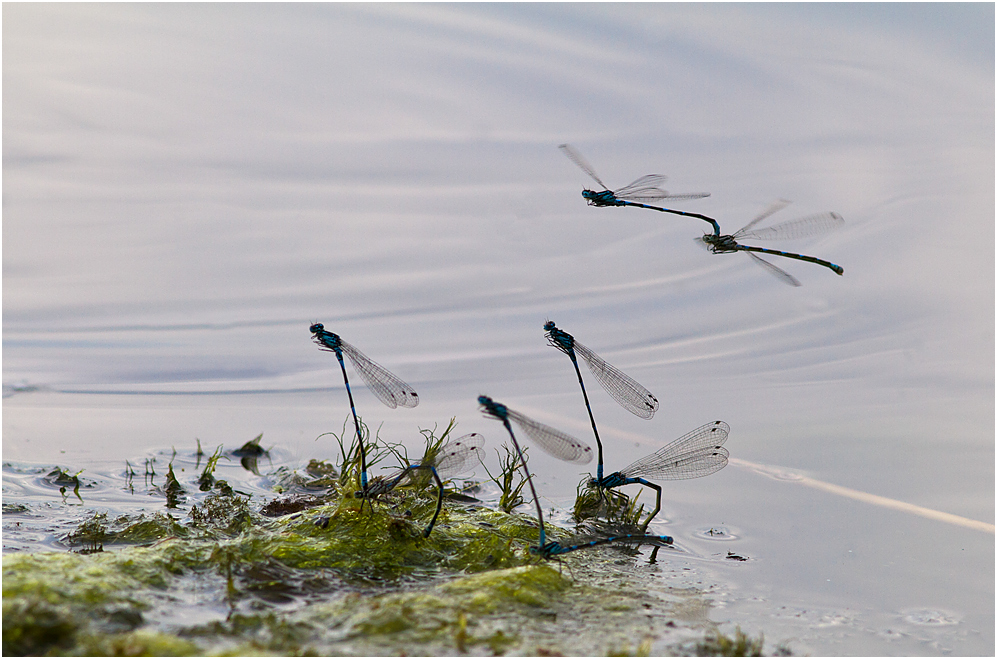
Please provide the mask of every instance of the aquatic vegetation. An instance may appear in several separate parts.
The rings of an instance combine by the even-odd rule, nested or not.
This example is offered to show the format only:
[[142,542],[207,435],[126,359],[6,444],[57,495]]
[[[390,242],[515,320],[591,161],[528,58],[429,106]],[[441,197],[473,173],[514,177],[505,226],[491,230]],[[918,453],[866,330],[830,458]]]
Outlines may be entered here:
[[83,548],[78,551],[81,553],[93,553],[103,551],[103,543],[106,537],[106,513],[95,513],[91,518],[80,524],[77,530],[68,536],[71,544],[82,544]]
[[263,435],[261,432],[258,436],[246,443],[238,449],[232,451],[232,455],[240,458],[240,462],[244,469],[258,476],[260,475],[258,468],[258,459],[262,456],[268,455],[269,451],[261,446]]
[[[346,428],[349,420],[345,421],[342,430],[338,435],[333,432],[325,433],[317,439],[329,434],[337,441],[342,459],[338,472],[337,484],[355,491],[360,489],[365,467],[369,469],[392,455],[398,455],[399,451],[404,450],[400,443],[389,443],[381,439],[377,432],[372,440],[369,428],[359,416],[356,421],[356,428],[357,434],[350,439],[346,440]],[[363,446],[365,451],[360,451]],[[352,481],[354,485],[348,485]]]
[[[355,497],[357,470],[312,459],[302,470],[281,466],[267,476],[273,493],[243,492],[232,463],[221,474],[221,447],[207,459],[193,452],[171,456],[164,481],[155,486],[148,477],[146,493],[163,508],[136,514],[90,513],[61,539],[73,552],[6,553],[3,559],[3,650],[5,654],[559,654],[647,653],[652,641],[674,645],[702,638],[705,622],[676,624],[666,612],[685,606],[689,593],[650,596],[619,558],[634,555],[634,549],[601,549],[545,563],[528,552],[538,533],[536,517],[506,511],[451,492],[430,538],[422,537],[423,526],[436,507],[435,483],[412,480],[368,503]],[[422,431],[426,444],[423,460],[439,451],[455,427],[453,419],[441,433]],[[367,446],[372,458],[408,458],[385,443],[373,440]],[[126,470],[120,483],[124,492],[137,491]],[[547,529],[552,538],[566,539],[568,532],[552,526]],[[343,454],[357,456],[351,445],[342,446]],[[21,512],[12,501],[4,509]],[[659,611],[649,623],[646,612]]]
[[[220,458],[223,457],[222,452],[223,446],[219,445],[213,454],[208,458],[204,469],[198,480],[199,489],[202,491],[209,491],[215,483],[214,471]],[[203,455],[201,449],[199,439],[198,441],[198,449],[197,454],[199,466],[199,460]]]
[[[509,513],[525,502],[521,494],[524,487],[527,483],[526,478],[518,468],[519,464],[519,455],[504,442],[502,446],[504,454],[495,449],[498,456],[500,469],[497,476],[493,475],[483,463],[482,465],[489,477],[499,488],[501,493],[498,505],[500,510]],[[523,448],[522,455],[524,461],[528,463],[528,451]]]
[[637,502],[638,497],[631,497],[615,489],[606,489],[594,486],[591,478],[587,475],[578,485],[576,489],[576,497],[573,509],[573,518],[578,524],[589,520],[602,519],[608,522],[624,524],[636,527],[642,526],[640,520],[644,512],[644,505]]
[[173,462],[171,461],[168,466],[165,485],[162,488],[167,500],[167,507],[172,508],[177,508],[184,499],[185,490],[176,477],[173,468]]
[[[761,656],[765,636],[760,635],[758,639],[752,639],[737,627],[732,638],[717,631],[710,635],[703,641],[697,644],[696,651],[697,656],[722,656],[743,657],[750,656],[754,657]],[[780,654],[787,654],[783,649]]]

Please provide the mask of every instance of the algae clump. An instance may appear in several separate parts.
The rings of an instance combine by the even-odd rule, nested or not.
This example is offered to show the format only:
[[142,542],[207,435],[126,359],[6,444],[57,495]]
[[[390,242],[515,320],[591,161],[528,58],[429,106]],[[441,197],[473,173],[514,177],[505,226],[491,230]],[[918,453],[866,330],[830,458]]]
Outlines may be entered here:
[[[119,516],[95,511],[64,537],[63,543],[80,551],[5,554],[3,558],[3,654],[457,654],[609,654],[635,647],[642,653],[651,641],[672,645],[702,638],[703,623],[677,625],[675,613],[691,595],[675,593],[672,601],[633,585],[632,551],[603,548],[570,554],[559,561],[543,562],[527,550],[539,537],[535,517],[502,511],[451,493],[430,537],[421,535],[436,508],[435,486],[419,478],[372,499],[356,498],[356,466],[311,462],[302,476],[280,466],[270,477],[270,492],[246,494],[219,477],[221,447],[200,470],[202,452],[188,482],[170,459],[165,485],[156,486],[147,467],[148,493],[163,499],[167,510]],[[549,524],[549,538],[563,540],[568,533]],[[439,441],[428,432],[427,444],[438,449]]]

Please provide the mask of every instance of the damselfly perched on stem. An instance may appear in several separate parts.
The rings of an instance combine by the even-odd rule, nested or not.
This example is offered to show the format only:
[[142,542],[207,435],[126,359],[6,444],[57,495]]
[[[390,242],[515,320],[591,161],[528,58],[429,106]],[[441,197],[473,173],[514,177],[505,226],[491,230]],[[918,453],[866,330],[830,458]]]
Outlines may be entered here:
[[370,359],[356,348],[341,339],[337,334],[326,331],[322,323],[316,323],[309,326],[314,340],[322,350],[331,351],[335,353],[342,369],[345,384],[354,421],[359,445],[361,476],[361,490],[367,490],[367,471],[366,458],[360,424],[355,407],[343,356],[347,356],[368,387],[387,407],[394,408],[400,406],[410,408],[417,406],[419,401],[418,394],[407,384],[386,369]]
[[672,194],[658,187],[662,183],[666,180],[666,176],[654,174],[645,175],[628,185],[615,191],[609,190],[596,173],[594,169],[576,149],[569,144],[562,144],[558,146],[566,156],[600,185],[603,189],[601,192],[583,188],[582,195],[590,206],[631,206],[700,219],[709,222],[714,228],[715,235],[719,235],[720,229],[717,221],[702,214],[648,205],[641,202],[667,199],[695,199],[707,197],[711,193],[696,193]]
[[541,507],[538,496],[518,442],[511,427],[510,419],[543,449],[550,454],[563,460],[584,464],[591,461],[591,449],[583,443],[572,437],[511,410],[487,396],[479,396],[478,401],[484,413],[502,422],[509,434],[514,447],[519,455],[535,503],[539,525],[539,540],[538,545],[530,547],[530,552],[547,559],[557,555],[614,542],[638,545],[642,544],[663,545],[672,544],[673,540],[668,536],[648,536],[636,534],[615,535],[576,543],[565,546],[556,541],[547,542]]
[[[609,489],[631,484],[639,484],[656,490],[656,507],[640,527],[645,532],[651,520],[660,512],[662,488],[649,480],[678,480],[698,478],[714,473],[727,465],[729,453],[723,446],[729,435],[729,425],[722,421],[716,421],[700,427],[673,441],[657,451],[610,475],[589,480],[589,488]],[[652,562],[658,553],[656,548],[651,557]]]
[[576,341],[572,335],[556,327],[553,321],[548,320],[544,325],[549,344],[569,356],[575,369],[596,440],[598,453],[597,476],[600,480],[603,475],[603,449],[576,356],[580,355],[600,384],[623,408],[644,419],[652,418],[659,405],[657,398],[645,388],[623,372],[605,361],[591,350]]
[[800,282],[793,276],[758,256],[754,252],[785,257],[817,264],[825,267],[842,276],[844,268],[829,261],[806,255],[740,244],[741,239],[776,240],[802,238],[825,233],[841,226],[845,223],[839,214],[832,212],[823,212],[764,228],[754,229],[755,225],[786,206],[791,202],[784,200],[779,200],[737,232],[730,235],[706,234],[699,238],[713,254],[733,253],[739,251],[744,252],[756,262],[782,281],[793,286],[801,286]]

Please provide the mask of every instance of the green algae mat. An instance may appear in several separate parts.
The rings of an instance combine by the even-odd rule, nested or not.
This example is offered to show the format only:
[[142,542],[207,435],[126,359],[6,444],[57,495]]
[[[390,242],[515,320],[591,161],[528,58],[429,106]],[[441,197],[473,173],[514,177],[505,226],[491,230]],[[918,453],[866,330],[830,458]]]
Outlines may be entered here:
[[[236,451],[169,455],[166,474],[158,474],[148,458],[143,476],[129,462],[124,473],[90,479],[69,469],[5,465],[4,533],[74,505],[78,519],[45,552],[18,545],[3,555],[3,651],[5,655],[599,655],[720,653],[757,654],[761,642],[727,643],[707,619],[708,603],[697,589],[662,587],[657,567],[634,549],[605,547],[575,552],[557,561],[542,561],[527,550],[538,536],[534,517],[450,490],[435,529],[427,539],[422,533],[436,506],[435,489],[415,480],[371,502],[353,497],[352,480],[327,463],[313,461],[305,468],[273,467],[258,439]],[[121,505],[88,505],[87,500],[120,490],[140,498],[146,510],[120,512]],[[51,486],[53,497],[12,497],[8,474]],[[557,540],[569,534],[552,524],[547,531]],[[222,460],[227,479],[218,479]]]

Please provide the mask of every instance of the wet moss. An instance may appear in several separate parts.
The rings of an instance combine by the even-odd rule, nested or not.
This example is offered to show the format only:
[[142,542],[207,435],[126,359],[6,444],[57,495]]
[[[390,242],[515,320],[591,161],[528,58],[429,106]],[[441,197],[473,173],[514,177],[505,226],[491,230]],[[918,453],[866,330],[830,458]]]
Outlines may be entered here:
[[[676,625],[671,611],[685,608],[698,594],[681,594],[672,604],[634,584],[631,562],[611,547],[569,554],[560,561],[542,562],[527,550],[539,537],[534,517],[448,500],[429,539],[422,534],[436,507],[435,486],[415,481],[372,500],[354,498],[355,482],[326,463],[312,462],[299,482],[290,476],[274,488],[303,489],[307,505],[273,506],[258,503],[214,476],[215,460],[188,483],[175,485],[192,502],[165,512],[112,518],[96,512],[65,537],[69,545],[105,551],[4,555],[3,560],[3,651],[9,654],[505,654],[574,654],[645,653],[645,640],[670,638],[676,628],[704,627],[702,623]],[[178,477],[170,465],[164,485],[149,491],[162,495]],[[563,540],[568,533],[548,525],[549,538]]]
[[167,538],[178,537],[186,537],[190,536],[190,530],[184,526],[172,515],[157,512],[149,516],[141,515],[131,518],[124,516],[119,517],[112,526],[118,527],[108,532],[106,540],[109,544],[126,544],[147,545]]
[[128,633],[112,634],[84,634],[78,641],[78,648],[81,654],[89,656],[197,656],[203,654],[203,650],[194,643],[172,635],[144,629]]
[[19,593],[16,597],[8,595],[5,588],[3,603],[3,637],[2,644],[3,654],[19,656],[44,654],[54,648],[69,648],[76,644],[76,636],[80,626],[69,607],[53,602],[43,593]]
[[710,635],[696,646],[696,655],[701,656],[761,657],[765,637],[761,636],[757,639],[749,638],[738,626],[732,636],[728,636],[717,631]]
[[113,554],[105,553],[88,555],[52,553],[5,555],[3,562],[3,654],[40,654],[61,648],[72,648],[77,642],[77,636],[94,626],[94,631],[119,630],[142,624],[142,611],[148,607],[137,595],[146,584]]
[[77,550],[81,553],[92,553],[103,551],[103,544],[107,535],[107,517],[106,513],[95,513],[91,518],[81,523],[77,529],[68,535],[69,542],[73,545],[82,545],[81,549]]

